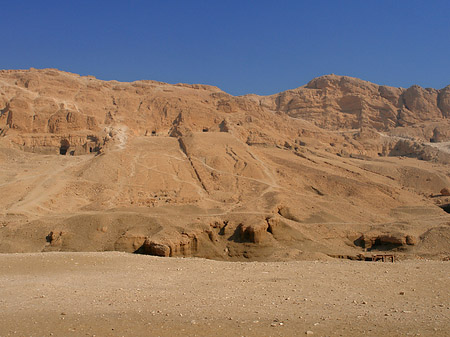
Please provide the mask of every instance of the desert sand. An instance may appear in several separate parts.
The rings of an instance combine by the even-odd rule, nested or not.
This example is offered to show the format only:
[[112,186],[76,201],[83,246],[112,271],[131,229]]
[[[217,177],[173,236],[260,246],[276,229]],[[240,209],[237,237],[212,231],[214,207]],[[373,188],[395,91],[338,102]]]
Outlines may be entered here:
[[434,261],[407,261],[392,263],[335,260],[329,261],[253,262],[248,263],[215,261],[195,258],[163,258],[115,252],[100,253],[46,253],[0,254],[0,309],[2,313],[0,336],[242,336],[448,336],[450,329],[450,262]]

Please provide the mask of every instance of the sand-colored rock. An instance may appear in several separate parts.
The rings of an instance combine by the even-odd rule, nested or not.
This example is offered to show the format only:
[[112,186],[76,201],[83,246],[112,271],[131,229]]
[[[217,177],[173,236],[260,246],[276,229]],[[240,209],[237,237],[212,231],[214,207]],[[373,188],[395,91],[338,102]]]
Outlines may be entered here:
[[269,96],[248,95],[235,97],[211,86],[140,81],[129,83],[106,81],[50,69],[0,70],[0,236],[0,252],[73,251],[96,251],[115,250],[165,256],[193,256],[224,260],[259,260],[270,261],[308,259],[330,256],[355,258],[364,253],[389,249],[402,258],[425,257],[443,259],[450,248],[442,241],[436,241],[437,248],[423,242],[434,229],[447,227],[450,216],[442,206],[449,202],[440,190],[450,184],[448,166],[450,162],[448,103],[448,87],[440,90],[413,87],[406,89],[382,86],[350,77],[329,75],[314,79],[304,86]]
[[264,105],[274,110],[281,111],[291,116],[306,119],[323,128],[335,130],[345,128],[352,129],[369,126],[381,131],[389,130],[399,126],[405,126],[427,121],[439,120],[448,116],[448,87],[441,90],[429,89],[424,89],[416,85],[407,89],[379,86],[369,82],[344,76],[328,75],[313,80],[305,86],[263,98]]

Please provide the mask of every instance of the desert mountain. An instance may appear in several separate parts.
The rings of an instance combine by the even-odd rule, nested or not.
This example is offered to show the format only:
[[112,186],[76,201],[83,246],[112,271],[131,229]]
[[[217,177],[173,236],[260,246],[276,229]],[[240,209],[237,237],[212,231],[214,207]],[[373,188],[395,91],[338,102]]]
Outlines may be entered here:
[[51,69],[0,70],[0,252],[67,251],[91,251],[118,250],[164,256],[197,256],[228,260],[244,259],[277,260],[339,257],[362,258],[369,253],[392,250],[400,257],[448,258],[450,254],[450,217],[448,213],[450,178],[450,86],[439,90],[414,86],[407,89],[382,86],[350,77],[330,75],[314,79],[304,86],[269,96],[248,95],[236,97],[211,86],[139,81],[128,83],[105,81]]

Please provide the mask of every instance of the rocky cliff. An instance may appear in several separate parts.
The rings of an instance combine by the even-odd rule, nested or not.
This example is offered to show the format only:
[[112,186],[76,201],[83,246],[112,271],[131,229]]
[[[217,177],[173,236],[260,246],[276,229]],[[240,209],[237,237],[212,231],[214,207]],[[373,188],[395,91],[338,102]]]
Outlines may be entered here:
[[0,80],[0,251],[99,250],[119,250],[166,256],[198,256],[222,259],[252,259],[275,260],[345,256],[355,258],[366,252],[393,250],[399,255],[444,257],[450,254],[445,238],[450,230],[446,206],[450,200],[439,191],[450,186],[450,123],[450,87],[438,90],[414,86],[408,89],[381,86],[350,77],[330,75],[314,79],[305,86],[270,96],[247,95],[234,97],[213,86],[180,84],[173,85],[152,81],[126,83],[99,80],[51,69],[1,70]]
[[30,151],[47,151],[47,147],[57,148],[65,138],[77,153],[87,152],[102,146],[119,129],[126,128],[135,135],[170,134],[177,130],[196,131],[236,128],[240,138],[250,143],[262,143],[281,144],[296,137],[300,127],[291,127],[294,119],[311,122],[317,129],[303,123],[301,129],[311,133],[318,133],[322,130],[354,130],[368,129],[395,134],[402,130],[401,136],[422,141],[443,142],[450,140],[449,122],[450,108],[450,86],[440,90],[413,86],[408,89],[381,86],[350,77],[331,75],[316,78],[303,87],[264,97],[253,95],[234,97],[215,87],[202,85],[168,84],[152,81],[139,81],[131,83],[107,82],[98,80],[90,76],[84,77],[51,69],[35,70],[0,71],[0,131],[5,137],[6,133],[18,135],[13,142]]

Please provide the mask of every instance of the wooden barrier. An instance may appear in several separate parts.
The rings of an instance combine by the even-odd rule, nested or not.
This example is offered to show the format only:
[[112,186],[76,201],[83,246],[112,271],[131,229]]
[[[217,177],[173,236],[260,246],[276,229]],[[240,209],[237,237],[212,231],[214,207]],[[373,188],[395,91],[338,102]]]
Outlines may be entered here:
[[381,254],[377,255],[373,255],[372,257],[372,261],[376,261],[389,262],[389,261],[393,263],[394,261],[395,263],[395,256],[391,254]]

